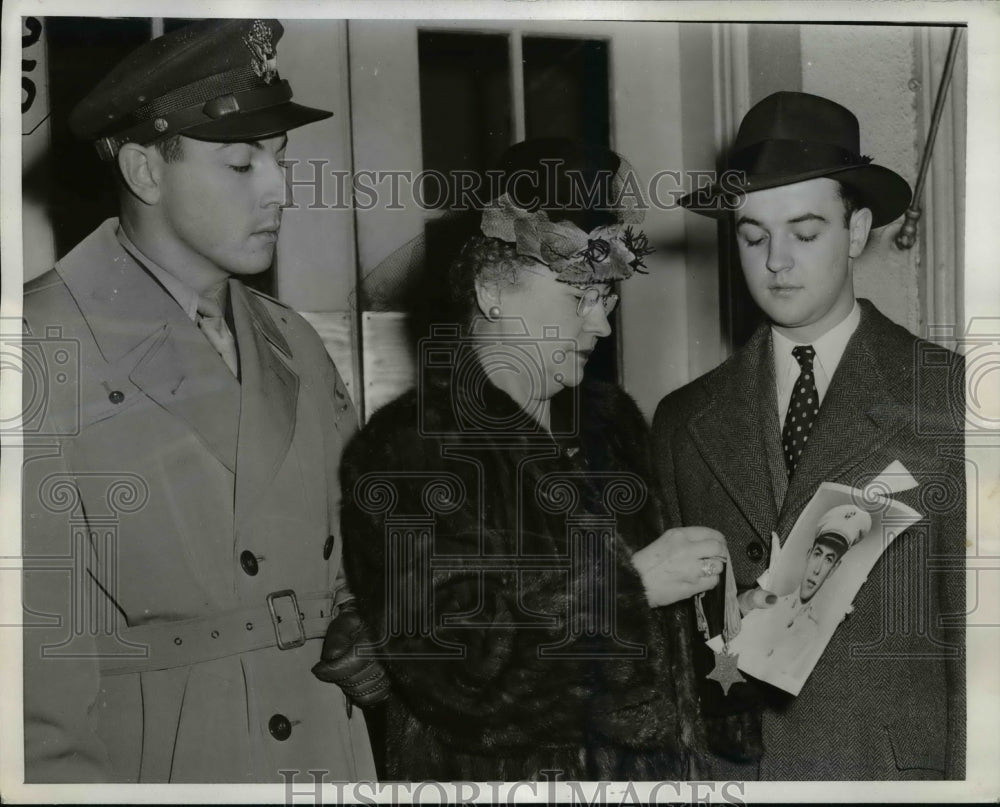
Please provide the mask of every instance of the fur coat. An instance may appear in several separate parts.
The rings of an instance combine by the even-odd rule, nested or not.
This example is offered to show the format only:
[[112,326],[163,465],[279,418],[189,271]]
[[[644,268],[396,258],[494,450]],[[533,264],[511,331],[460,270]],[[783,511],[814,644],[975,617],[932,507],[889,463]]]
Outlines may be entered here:
[[651,611],[629,557],[661,533],[660,514],[650,486],[647,426],[633,400],[615,386],[587,381],[579,388],[562,391],[552,402],[552,435],[542,430],[471,361],[426,369],[421,385],[380,409],[346,450],[341,470],[346,564],[349,580],[392,681],[393,696],[387,708],[386,777],[390,779],[521,780],[557,775],[569,780],[685,778],[696,730],[688,629],[690,602]]

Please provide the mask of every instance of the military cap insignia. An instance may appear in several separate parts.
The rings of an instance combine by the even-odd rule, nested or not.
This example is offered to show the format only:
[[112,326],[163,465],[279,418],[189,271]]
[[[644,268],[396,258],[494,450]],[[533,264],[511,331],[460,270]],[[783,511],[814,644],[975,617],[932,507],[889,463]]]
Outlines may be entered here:
[[243,40],[251,53],[251,65],[255,74],[268,84],[277,77],[277,70],[276,51],[273,43],[271,28],[261,20],[256,20],[252,23],[249,33]]
[[127,56],[74,108],[69,121],[71,130],[79,137],[93,140],[101,159],[112,161],[123,143],[148,144],[171,133],[220,142],[243,142],[280,133],[328,117],[333,113],[293,103],[291,86],[278,75],[276,49],[285,29],[277,19],[206,19],[151,40]]

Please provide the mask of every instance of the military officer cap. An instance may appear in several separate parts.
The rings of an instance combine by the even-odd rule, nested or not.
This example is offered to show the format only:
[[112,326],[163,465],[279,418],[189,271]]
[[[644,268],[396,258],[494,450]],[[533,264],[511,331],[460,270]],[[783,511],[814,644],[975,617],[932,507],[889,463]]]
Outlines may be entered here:
[[237,142],[267,138],[331,116],[330,112],[293,103],[291,86],[277,73],[276,46],[284,31],[278,20],[226,19],[201,21],[146,43],[124,59],[73,109],[69,121],[70,128],[79,138],[93,140],[102,160],[113,160],[122,143],[147,144],[175,134],[216,142]]
[[832,508],[821,517],[817,525],[817,532],[816,543],[823,539],[824,543],[837,547],[842,555],[865,536],[872,526],[871,517],[869,513],[853,504],[847,504]]

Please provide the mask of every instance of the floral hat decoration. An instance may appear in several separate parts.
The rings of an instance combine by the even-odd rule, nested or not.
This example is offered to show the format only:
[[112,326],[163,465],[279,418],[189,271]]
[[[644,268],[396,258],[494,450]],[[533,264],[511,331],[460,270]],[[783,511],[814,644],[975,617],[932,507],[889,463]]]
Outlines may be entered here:
[[608,148],[560,138],[542,138],[521,142],[507,150],[500,164],[508,188],[484,208],[480,228],[484,235],[515,244],[518,255],[539,261],[556,274],[558,280],[575,285],[612,282],[629,278],[635,272],[645,273],[644,258],[653,252],[645,233],[633,227],[643,220],[641,189],[628,162]]

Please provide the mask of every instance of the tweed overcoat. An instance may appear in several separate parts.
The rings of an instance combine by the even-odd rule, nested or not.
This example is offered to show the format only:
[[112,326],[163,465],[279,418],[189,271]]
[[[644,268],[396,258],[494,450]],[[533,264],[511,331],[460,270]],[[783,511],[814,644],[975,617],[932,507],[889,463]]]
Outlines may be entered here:
[[861,320],[836,370],[796,472],[788,480],[782,454],[769,326],[762,326],[742,349],[714,370],[662,399],[653,423],[654,456],[670,524],[700,524],[719,529],[727,539],[739,588],[749,588],[768,567],[772,530],[784,542],[801,511],[824,480],[862,487],[898,459],[920,484],[897,498],[926,516],[889,545],[855,598],[853,613],[841,624],[797,699],[764,685],[750,698],[761,706],[763,755],[757,762],[738,764],[717,758],[716,778],[819,780],[925,778],[962,778],[964,769],[964,610],[965,500],[963,363],[955,354],[920,340],[884,317],[869,301],[861,300]]
[[[105,222],[50,271],[25,287],[25,460],[23,481],[25,762],[30,782],[282,782],[281,770],[326,770],[333,779],[372,779],[375,769],[361,711],[349,716],[343,692],[311,675],[331,613],[347,595],[340,566],[338,463],[342,445],[356,429],[355,414],[339,377],[314,330],[290,309],[231,280],[230,294],[241,367],[239,383],[184,311],[121,246],[114,218]],[[288,590],[294,591],[303,623],[299,632],[294,605]]]
[[554,438],[534,425],[514,427],[525,415],[477,366],[458,359],[439,373],[430,365],[420,386],[377,411],[343,455],[343,526],[348,577],[371,627],[394,690],[387,716],[387,776],[393,779],[519,780],[558,776],[569,779],[657,779],[687,777],[688,752],[696,742],[689,639],[680,635],[690,603],[651,611],[629,557],[660,534],[660,512],[648,488],[648,428],[633,400],[616,387],[587,380],[581,388],[562,391],[552,402]]

